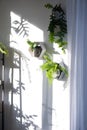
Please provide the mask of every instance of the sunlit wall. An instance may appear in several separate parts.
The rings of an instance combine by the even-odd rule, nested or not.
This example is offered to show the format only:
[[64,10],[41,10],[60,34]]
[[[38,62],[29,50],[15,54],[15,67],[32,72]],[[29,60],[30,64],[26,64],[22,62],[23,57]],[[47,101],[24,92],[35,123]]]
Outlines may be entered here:
[[[5,126],[5,130],[30,130],[35,129],[36,126],[38,129],[49,130],[58,130],[56,129],[65,130],[69,130],[69,125],[68,127],[69,119],[69,95],[68,86],[65,90],[63,87],[64,82],[59,82],[56,80],[53,81],[52,87],[49,85],[44,73],[43,74],[39,67],[41,65],[43,61],[37,59],[33,57],[33,59],[31,56],[28,51],[28,45],[26,44],[26,40],[29,39],[33,41],[39,41],[44,42],[47,44],[47,48],[49,49],[48,40],[48,34],[47,29],[49,21],[48,19],[49,17],[50,11],[45,8],[44,9],[44,4],[48,2],[55,4],[61,1],[53,0],[47,0],[41,1],[37,0],[20,0],[22,1],[12,0],[4,0],[0,2],[0,18],[1,16],[0,24],[0,35],[1,41],[5,42],[9,47],[10,45],[10,54],[9,56],[5,58],[5,118],[4,122]],[[25,34],[19,25],[22,25],[23,23],[27,31],[26,30]],[[63,6],[65,5],[65,1],[63,0],[62,0]],[[57,56],[53,56],[55,61]],[[66,63],[66,59],[65,57],[65,61]],[[2,14],[3,11],[3,16]]]
[[[13,88],[13,93],[10,94],[9,100],[10,104],[12,99],[10,98],[13,97],[12,106],[13,104],[14,110],[19,110],[19,115],[20,116],[16,115],[16,120],[17,120],[23,125],[28,129],[36,129],[33,127],[41,128],[42,126],[42,89],[43,77],[42,72],[40,68],[40,66],[42,62],[42,60],[38,60],[38,59],[31,56],[29,52],[29,47],[27,43],[27,40],[29,40],[37,42],[43,42],[43,31],[37,27],[27,21],[16,14],[12,12],[10,13],[11,19],[11,28],[10,43],[10,47],[14,49],[14,57],[13,61],[14,65],[12,69],[12,71],[10,75],[13,75],[13,82],[12,80]],[[27,126],[25,125],[28,124]]]

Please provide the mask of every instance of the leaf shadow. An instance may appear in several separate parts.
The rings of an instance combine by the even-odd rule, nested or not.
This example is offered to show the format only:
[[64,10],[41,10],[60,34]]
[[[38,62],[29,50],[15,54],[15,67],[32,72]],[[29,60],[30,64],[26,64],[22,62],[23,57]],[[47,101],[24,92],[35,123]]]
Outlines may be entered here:
[[13,21],[11,28],[17,33],[15,34],[22,35],[24,36],[22,37],[29,36],[29,29],[28,22],[26,20],[22,19],[19,21],[17,20]]

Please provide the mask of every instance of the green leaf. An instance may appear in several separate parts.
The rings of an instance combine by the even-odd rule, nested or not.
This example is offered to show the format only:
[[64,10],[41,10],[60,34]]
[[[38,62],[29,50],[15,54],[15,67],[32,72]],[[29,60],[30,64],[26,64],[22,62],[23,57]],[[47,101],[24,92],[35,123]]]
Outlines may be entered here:
[[[52,12],[49,19],[50,21],[48,26],[49,36],[49,42],[51,43],[55,43],[53,42],[57,43],[62,50],[63,52],[64,50],[64,49],[67,44],[68,43],[64,41],[65,34],[67,33],[67,22],[65,14],[61,6],[61,5],[62,4],[53,6],[49,3],[48,2],[45,6],[45,7],[53,9],[52,10]],[[56,11],[58,13],[58,17],[56,19]],[[56,31],[58,26],[59,28],[58,32],[55,32],[55,29]],[[56,39],[57,37],[58,39],[57,41]],[[55,37],[56,35],[56,38]]]
[[4,54],[8,54],[8,50],[6,46],[1,42],[0,43],[0,52]]
[[44,6],[49,9],[53,8],[53,6],[49,3],[45,4]]
[[29,40],[27,40],[28,45],[29,45],[32,50],[36,47],[36,42],[32,42]]
[[49,36],[49,42],[52,43],[54,42],[55,36],[54,38],[54,33],[50,33]]

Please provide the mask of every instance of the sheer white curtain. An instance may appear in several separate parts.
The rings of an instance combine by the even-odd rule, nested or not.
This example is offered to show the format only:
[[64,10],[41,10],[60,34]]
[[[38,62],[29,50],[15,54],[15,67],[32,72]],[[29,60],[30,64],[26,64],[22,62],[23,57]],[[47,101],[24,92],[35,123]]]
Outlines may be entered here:
[[70,130],[87,130],[87,110],[87,74],[87,38],[87,0],[67,0],[67,11],[68,29],[68,40],[69,44],[70,60],[70,95],[70,127],[71,125]]

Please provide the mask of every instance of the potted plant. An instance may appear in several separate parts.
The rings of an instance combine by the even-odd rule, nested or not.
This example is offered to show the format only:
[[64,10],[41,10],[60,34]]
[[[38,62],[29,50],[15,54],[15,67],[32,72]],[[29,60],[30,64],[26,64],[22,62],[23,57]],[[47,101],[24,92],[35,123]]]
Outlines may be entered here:
[[67,23],[66,19],[65,14],[61,6],[61,4],[57,5],[54,6],[48,3],[44,5],[46,6],[45,7],[49,9],[51,9],[50,21],[48,26],[49,36],[49,42],[53,43],[57,43],[60,48],[64,51],[66,47],[67,43],[64,39],[66,34],[67,34]]
[[[65,81],[67,79],[68,75],[68,69],[66,65],[62,62],[58,64],[63,68],[59,70],[61,71],[57,71],[57,73],[55,73],[54,78],[60,80],[61,81]],[[63,69],[63,70],[62,71],[62,69]]]
[[0,52],[3,54],[8,54],[8,50],[6,46],[1,42],[0,43]]
[[27,40],[27,42],[29,46],[29,52],[30,52],[32,56],[40,58],[42,58],[46,50],[45,45],[43,43],[39,42],[32,42],[29,40]]
[[[48,54],[45,54],[44,57],[45,62],[41,65],[41,69],[46,72],[46,76],[48,79],[49,83],[53,83],[52,82],[54,78],[60,79],[62,73],[67,76],[68,76],[68,73],[65,67],[58,63],[52,61],[52,60]],[[55,77],[55,75],[56,75],[56,76]]]

